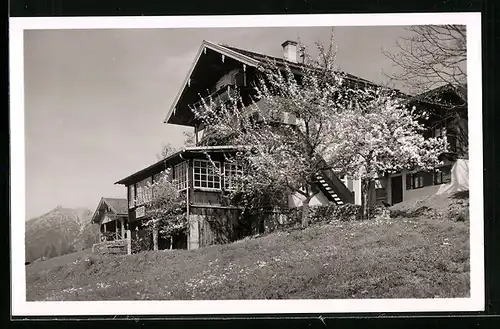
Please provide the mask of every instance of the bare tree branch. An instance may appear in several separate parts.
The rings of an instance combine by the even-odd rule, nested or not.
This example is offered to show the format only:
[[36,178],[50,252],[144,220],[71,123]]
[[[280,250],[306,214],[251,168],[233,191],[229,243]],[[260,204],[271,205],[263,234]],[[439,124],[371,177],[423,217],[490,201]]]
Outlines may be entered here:
[[413,93],[420,93],[444,85],[450,85],[455,89],[466,107],[467,98],[462,91],[466,85],[467,80],[466,65],[467,58],[466,39],[466,27],[462,25],[446,25],[440,26],[424,25],[422,26],[412,26],[407,29],[412,35],[406,37],[402,37],[396,43],[398,50],[395,54],[384,50],[383,52],[401,72],[388,74],[384,73],[392,82],[397,81],[403,83]]

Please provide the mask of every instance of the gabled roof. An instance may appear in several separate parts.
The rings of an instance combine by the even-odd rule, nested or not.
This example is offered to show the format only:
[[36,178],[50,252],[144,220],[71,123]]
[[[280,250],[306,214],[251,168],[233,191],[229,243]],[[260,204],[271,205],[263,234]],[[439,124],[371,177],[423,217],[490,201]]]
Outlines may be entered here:
[[[234,47],[222,44],[218,44],[203,39],[203,41],[188,72],[188,73],[177,94],[164,120],[165,124],[175,112],[178,103],[187,85],[188,87],[191,76],[197,65],[201,55],[209,49],[240,62],[251,67],[258,67],[263,65],[266,59],[273,61],[279,66],[285,66],[286,64],[291,68],[300,69],[304,67],[305,64],[288,61],[282,58],[266,55],[255,52]],[[376,84],[368,80],[360,78],[345,72],[340,72],[344,74],[347,79],[353,82],[376,86]]]
[[[283,66],[287,65],[292,68],[296,68],[301,69],[306,65],[302,64],[304,63],[287,61],[286,59],[278,57],[266,55],[259,53],[225,45],[221,45],[224,47],[232,50],[241,54],[259,61],[259,63],[263,63],[266,59],[270,60],[274,62],[279,66]],[[370,81],[353,75],[346,72],[340,72],[343,74],[350,80],[371,85],[376,85]]]
[[[416,95],[409,98],[409,102],[415,102],[427,104],[437,104],[441,107],[448,109],[460,109],[464,110],[467,106],[467,85],[465,84],[456,86],[449,84],[445,84],[440,86]],[[447,97],[448,96],[448,100],[442,99]],[[449,98],[450,94],[453,98]]]
[[128,216],[128,203],[127,199],[117,198],[108,198],[102,197],[92,217],[92,222],[95,222],[97,216],[102,206],[105,205],[109,207],[114,214],[115,215]]
[[440,86],[424,92],[414,96],[413,98],[425,99],[430,98],[444,94],[444,93],[449,92],[453,93],[459,96],[462,96],[458,94],[463,94],[466,98],[467,94],[467,87],[465,84],[457,86],[455,86],[451,84],[445,84]]
[[241,62],[244,64],[254,67],[260,66],[260,61],[259,61],[240,52],[234,51],[234,50],[219,44],[214,43],[206,40],[203,41],[188,72],[188,73],[179,90],[164,120],[165,124],[174,112],[175,114],[176,106],[181,96],[183,91],[189,83],[189,80],[199,60],[201,55],[208,49],[218,52],[223,55]]

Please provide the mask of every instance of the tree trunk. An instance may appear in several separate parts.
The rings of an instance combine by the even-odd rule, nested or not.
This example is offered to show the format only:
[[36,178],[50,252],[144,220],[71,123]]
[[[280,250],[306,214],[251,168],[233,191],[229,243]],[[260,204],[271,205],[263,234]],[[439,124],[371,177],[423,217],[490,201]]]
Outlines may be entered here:
[[309,203],[312,197],[310,196],[309,196],[305,198],[302,205],[301,224],[303,228],[307,227],[309,223],[309,213],[310,208]]
[[153,230],[153,250],[156,251],[158,250],[158,226],[155,224],[154,223]]
[[365,180],[362,180],[362,186],[361,190],[362,196],[362,201],[361,205],[362,213],[362,220],[366,220],[370,218],[370,214],[369,210],[370,206],[370,189],[371,181],[367,179],[363,179]]

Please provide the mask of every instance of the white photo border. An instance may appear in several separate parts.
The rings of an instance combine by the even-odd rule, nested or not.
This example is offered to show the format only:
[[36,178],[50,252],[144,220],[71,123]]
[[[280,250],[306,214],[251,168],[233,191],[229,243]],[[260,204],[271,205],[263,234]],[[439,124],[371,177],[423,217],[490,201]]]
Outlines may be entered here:
[[[210,16],[103,17],[67,17],[11,18],[9,24],[10,54],[10,90],[11,174],[11,316],[128,315],[168,315],[265,314],[290,314],[380,312],[448,312],[485,311],[484,254],[482,116],[481,13],[417,13],[412,14],[344,14],[294,15]],[[25,219],[24,65],[24,47],[23,38],[25,30],[70,29],[150,29],[173,28],[253,27],[373,26],[422,25],[461,24],[467,27],[467,62],[469,115],[469,143],[474,146],[469,148],[469,176],[475,178],[470,180],[470,298],[400,299],[303,300],[245,300],[189,301],[110,301],[26,302],[25,246],[24,241]]]

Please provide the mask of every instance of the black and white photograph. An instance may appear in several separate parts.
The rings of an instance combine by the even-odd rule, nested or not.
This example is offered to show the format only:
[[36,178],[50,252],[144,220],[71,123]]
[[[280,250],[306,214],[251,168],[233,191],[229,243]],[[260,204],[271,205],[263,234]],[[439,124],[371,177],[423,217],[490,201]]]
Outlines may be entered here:
[[278,15],[274,20],[253,16],[234,16],[230,19],[180,17],[73,19],[13,19],[11,23],[11,115],[12,145],[23,151],[12,154],[12,204],[11,233],[13,312],[23,315],[70,314],[170,314],[451,311],[484,310],[483,220],[480,13],[417,15]]

